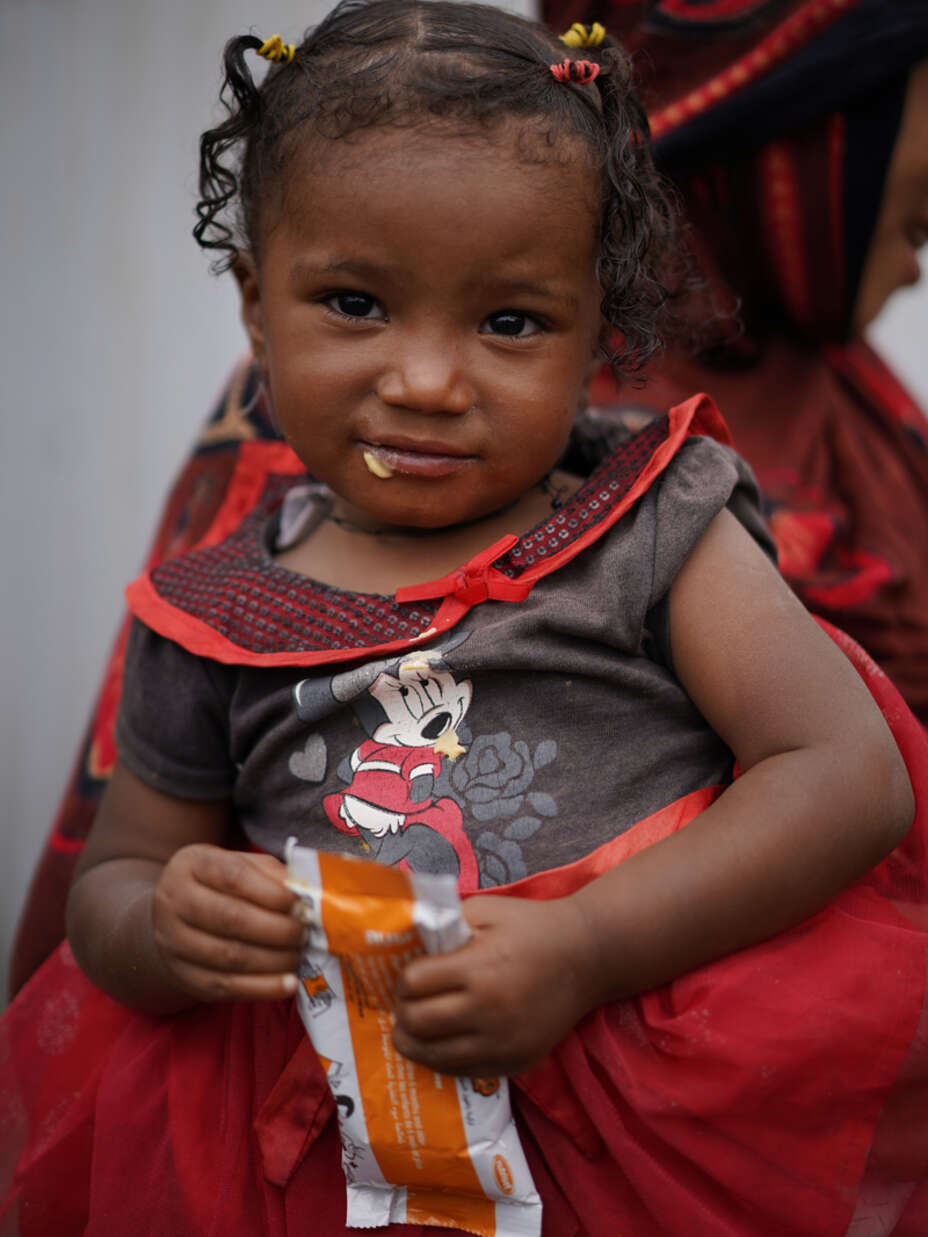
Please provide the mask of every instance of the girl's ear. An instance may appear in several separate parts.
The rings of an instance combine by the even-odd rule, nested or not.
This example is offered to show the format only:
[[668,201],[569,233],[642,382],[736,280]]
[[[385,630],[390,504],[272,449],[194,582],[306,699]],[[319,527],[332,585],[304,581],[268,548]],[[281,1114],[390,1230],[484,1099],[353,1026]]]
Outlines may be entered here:
[[263,370],[265,358],[265,341],[259,280],[256,266],[253,256],[246,252],[239,252],[232,269],[239,288],[241,302],[240,315],[251,345],[253,356]]

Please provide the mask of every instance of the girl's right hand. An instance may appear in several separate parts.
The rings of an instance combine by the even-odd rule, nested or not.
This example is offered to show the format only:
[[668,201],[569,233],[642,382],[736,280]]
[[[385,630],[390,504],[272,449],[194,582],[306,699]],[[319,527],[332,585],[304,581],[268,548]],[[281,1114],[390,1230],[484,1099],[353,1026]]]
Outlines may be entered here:
[[149,1014],[174,1014],[199,1002],[281,999],[295,992],[303,927],[290,913],[297,900],[285,887],[286,867],[273,856],[229,849],[231,801],[180,799],[149,786],[118,760],[98,810],[68,897],[68,935],[75,958],[90,980],[118,1002]]
[[284,884],[287,868],[273,856],[226,850],[216,845],[197,843],[181,847],[167,862],[153,892],[152,915],[154,942],[169,980],[198,1001],[269,1000],[291,997],[297,986],[296,969],[300,962],[303,927],[292,913],[297,900]]

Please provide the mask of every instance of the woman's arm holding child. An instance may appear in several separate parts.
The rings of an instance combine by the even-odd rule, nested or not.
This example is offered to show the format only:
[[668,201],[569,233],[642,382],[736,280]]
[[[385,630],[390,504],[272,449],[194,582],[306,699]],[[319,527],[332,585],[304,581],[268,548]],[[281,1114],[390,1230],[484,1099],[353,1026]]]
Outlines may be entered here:
[[411,963],[400,987],[395,1038],[399,1050],[435,1069],[474,1074],[519,1072],[531,1066],[592,1007],[656,987],[722,955],[758,942],[805,919],[886,856],[906,833],[914,814],[911,786],[891,734],[861,679],[832,641],[819,629],[735,518],[723,511],[701,540],[671,589],[671,629],[675,671],[696,705],[738,758],[743,775],[687,827],[635,855],[569,897],[539,904],[513,898],[477,897],[465,905],[475,936],[461,951]]
[[284,886],[285,867],[274,857],[224,849],[229,827],[229,804],[183,800],[157,792],[118,763],[103,799],[68,898],[67,918],[69,942],[81,967],[96,984],[119,1002],[152,1014],[174,1013],[203,1001],[277,999],[293,994],[302,928],[290,914],[295,898]]

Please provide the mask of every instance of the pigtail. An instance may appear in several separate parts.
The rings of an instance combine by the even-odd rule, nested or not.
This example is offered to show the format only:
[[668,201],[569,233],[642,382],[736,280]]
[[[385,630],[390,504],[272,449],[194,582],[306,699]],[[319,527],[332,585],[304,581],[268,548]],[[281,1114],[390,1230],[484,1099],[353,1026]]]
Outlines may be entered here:
[[675,332],[676,325],[670,305],[683,282],[678,277],[680,247],[676,242],[676,211],[668,188],[656,170],[651,157],[648,119],[634,91],[632,63],[627,53],[598,22],[589,27],[576,23],[558,38],[562,58],[547,67],[556,87],[552,102],[559,112],[563,106],[555,101],[568,98],[583,106],[591,147],[598,152],[603,185],[603,202],[597,275],[602,294],[601,309],[604,325],[601,350],[615,372],[633,375],[663,346],[665,336]]
[[202,248],[223,251],[224,255],[214,263],[212,268],[216,273],[229,269],[238,253],[233,230],[218,217],[240,193],[240,173],[234,165],[222,161],[225,154],[260,126],[263,115],[262,98],[245,59],[247,52],[261,50],[262,40],[252,35],[240,35],[228,41],[223,54],[224,75],[219,98],[230,115],[223,123],[203,133],[199,143],[200,154],[198,188],[200,196],[196,209],[198,220],[193,229],[194,238]]
[[686,282],[679,233],[678,216],[671,190],[653,164],[650,149],[650,130],[647,116],[633,89],[631,61],[626,52],[607,35],[595,50],[601,71],[594,82],[602,105],[602,122],[607,138],[604,168],[606,197],[603,218],[598,277],[603,290],[602,311],[604,319],[619,336],[610,340],[604,350],[611,365],[628,373],[638,373],[663,344],[663,334],[672,327],[671,303]]

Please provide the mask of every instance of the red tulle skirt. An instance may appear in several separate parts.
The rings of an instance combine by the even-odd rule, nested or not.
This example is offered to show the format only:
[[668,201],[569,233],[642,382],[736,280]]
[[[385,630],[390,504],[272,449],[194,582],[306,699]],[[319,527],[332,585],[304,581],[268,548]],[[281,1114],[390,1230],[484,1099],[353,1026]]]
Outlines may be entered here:
[[[586,1018],[538,1068],[513,1081],[513,1103],[527,1158],[544,1204],[544,1237],[883,1237],[928,1235],[928,867],[928,741],[884,676],[845,642],[893,728],[917,790],[918,817],[905,843],[875,870],[802,926],[634,1000],[604,1006]],[[344,1234],[345,1195],[332,1099],[292,1002],[204,1006],[173,1018],[152,1019],[121,1008],[88,983],[65,945],[36,974],[0,1021],[0,1237],[247,1237]],[[569,892],[608,863],[685,823],[699,803],[661,812],[617,840],[618,850],[524,882],[512,892],[543,897]],[[398,1235],[438,1231],[396,1225],[376,1231]]]

